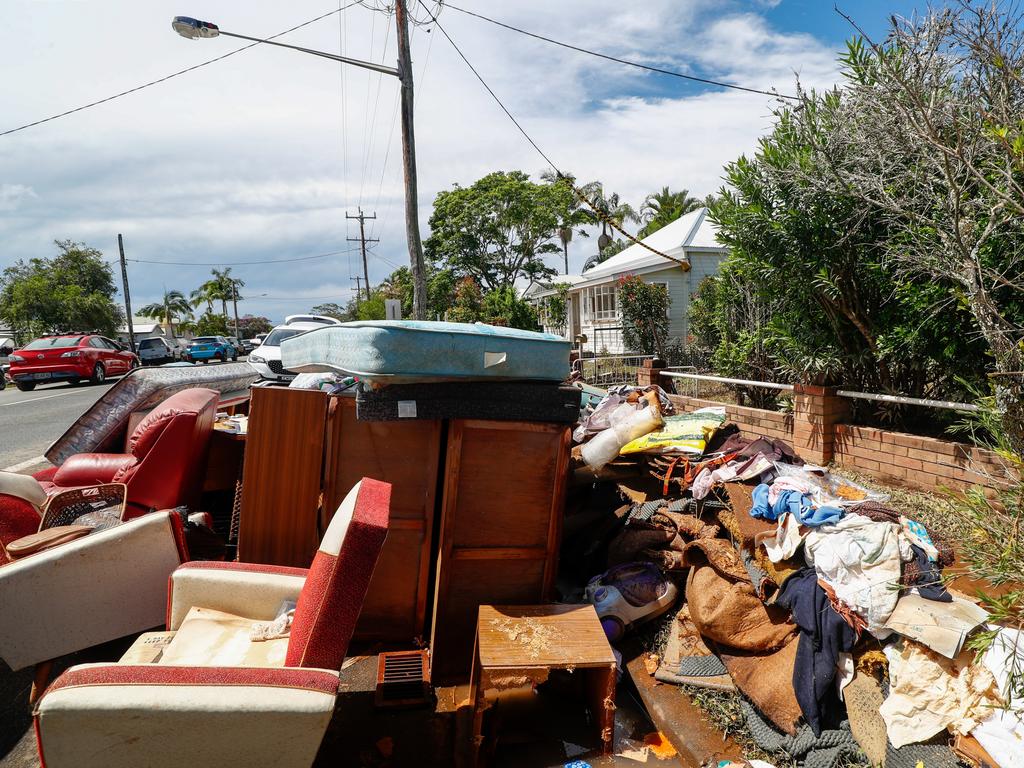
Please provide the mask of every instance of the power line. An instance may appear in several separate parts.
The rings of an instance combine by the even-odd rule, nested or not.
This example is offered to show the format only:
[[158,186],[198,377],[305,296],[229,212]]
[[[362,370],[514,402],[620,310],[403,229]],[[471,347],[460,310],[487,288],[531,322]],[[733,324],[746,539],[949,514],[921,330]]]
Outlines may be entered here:
[[[275,297],[255,296],[250,299],[254,301],[259,300],[290,301],[309,301],[313,300],[342,299],[341,294],[333,294],[335,295],[321,296],[309,296],[287,297]],[[346,289],[342,289],[351,292],[351,288]]]
[[520,28],[454,5],[448,2],[444,2],[444,6],[503,28],[552,44],[578,52],[598,57],[607,60],[652,72],[667,75],[700,83],[719,87],[798,101],[799,97],[780,94],[776,92],[746,87],[691,75],[672,70],[652,66],[620,58],[561,41]]
[[[458,54],[506,115],[538,153],[555,171],[559,179],[566,182],[579,200],[589,207],[600,220],[632,242],[662,258],[679,264],[689,270],[691,265],[686,261],[664,253],[643,242],[625,230],[581,192],[540,147],[512,114],[475,68],[444,28],[437,20],[436,16],[431,15],[435,26],[439,29]],[[430,13],[423,0],[417,0],[426,10]]]
[[127,261],[140,263],[183,266],[233,266],[265,264],[298,262],[324,258],[332,256],[350,253],[358,249],[350,248],[344,250],[309,256],[292,258],[251,261],[227,262],[192,262],[170,261],[138,259],[131,258]]
[[262,40],[241,47],[227,53],[138,86],[104,98],[15,128],[0,132],[0,137],[15,133],[22,130],[39,125],[97,106],[150,87],[217,62],[258,45],[265,41],[273,40],[359,4],[358,0],[355,0],[342,7],[335,9]]

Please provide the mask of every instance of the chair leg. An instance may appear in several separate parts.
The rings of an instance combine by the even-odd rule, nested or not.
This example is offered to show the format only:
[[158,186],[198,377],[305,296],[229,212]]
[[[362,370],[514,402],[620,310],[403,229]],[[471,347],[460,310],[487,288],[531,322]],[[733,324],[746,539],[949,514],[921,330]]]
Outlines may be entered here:
[[29,705],[34,707],[38,700],[46,689],[50,680],[53,664],[53,660],[49,660],[41,662],[35,666],[33,682],[31,688],[29,698]]

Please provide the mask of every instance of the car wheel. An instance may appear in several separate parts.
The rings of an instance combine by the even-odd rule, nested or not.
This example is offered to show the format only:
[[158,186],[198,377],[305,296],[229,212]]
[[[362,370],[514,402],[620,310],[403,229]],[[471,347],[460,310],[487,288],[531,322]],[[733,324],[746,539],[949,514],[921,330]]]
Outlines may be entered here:
[[90,378],[90,383],[98,385],[103,384],[106,378],[106,373],[105,368],[102,363],[96,363],[91,377]]
[[36,382],[16,382],[16,385],[19,390],[25,392],[29,392],[34,390],[36,386]]
[[226,354],[224,353],[217,353],[215,356],[218,361],[223,362],[226,360]]

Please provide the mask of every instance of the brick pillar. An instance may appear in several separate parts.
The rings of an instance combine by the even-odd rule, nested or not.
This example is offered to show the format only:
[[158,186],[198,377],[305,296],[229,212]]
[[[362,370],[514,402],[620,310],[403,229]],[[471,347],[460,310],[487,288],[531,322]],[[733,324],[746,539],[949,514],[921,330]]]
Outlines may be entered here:
[[637,371],[637,384],[641,387],[645,387],[653,384],[657,385],[661,385],[661,372],[666,366],[664,361],[655,357],[654,359],[645,359],[642,366]]
[[849,415],[849,405],[845,398],[837,397],[835,388],[794,384],[793,447],[804,460],[816,464],[825,465],[832,461],[834,453],[835,425],[846,421]]

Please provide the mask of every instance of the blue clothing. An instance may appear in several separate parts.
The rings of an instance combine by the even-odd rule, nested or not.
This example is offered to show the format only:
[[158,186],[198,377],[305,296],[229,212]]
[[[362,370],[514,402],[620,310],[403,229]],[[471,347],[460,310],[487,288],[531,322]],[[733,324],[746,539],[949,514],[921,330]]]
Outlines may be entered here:
[[772,521],[777,520],[787,512],[792,513],[802,524],[815,527],[823,524],[837,522],[844,515],[844,510],[838,507],[826,505],[815,506],[810,495],[793,490],[785,490],[780,493],[773,505],[768,502],[769,484],[759,484],[752,493],[753,504],[750,512],[751,516]]

